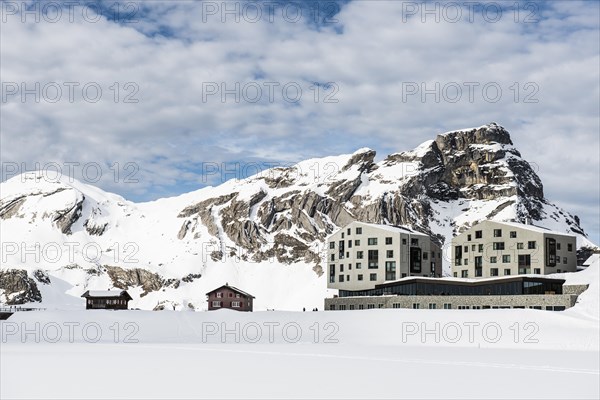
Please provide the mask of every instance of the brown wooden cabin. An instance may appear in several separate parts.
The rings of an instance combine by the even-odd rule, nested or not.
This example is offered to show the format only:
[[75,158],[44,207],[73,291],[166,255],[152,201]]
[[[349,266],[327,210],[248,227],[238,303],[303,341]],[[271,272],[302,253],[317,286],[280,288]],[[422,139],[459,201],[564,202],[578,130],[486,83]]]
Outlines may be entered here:
[[86,309],[97,309],[120,310],[128,310],[128,301],[132,300],[132,297],[124,290],[88,290],[80,297],[86,298]]
[[253,311],[253,300],[255,297],[235,287],[229,286],[226,282],[226,284],[207,293],[208,306],[208,310],[229,309],[240,311]]

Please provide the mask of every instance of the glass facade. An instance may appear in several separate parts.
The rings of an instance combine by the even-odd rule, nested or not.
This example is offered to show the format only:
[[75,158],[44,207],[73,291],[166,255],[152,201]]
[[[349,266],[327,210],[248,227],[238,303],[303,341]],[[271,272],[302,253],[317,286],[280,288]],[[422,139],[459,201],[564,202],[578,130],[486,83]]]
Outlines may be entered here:
[[339,297],[394,295],[464,295],[468,296],[473,295],[518,295],[541,294],[562,294],[562,286],[565,280],[539,278],[519,277],[521,278],[501,279],[494,282],[490,281],[478,282],[459,282],[412,279],[408,281],[376,285],[374,289],[353,291],[343,290],[339,290]]

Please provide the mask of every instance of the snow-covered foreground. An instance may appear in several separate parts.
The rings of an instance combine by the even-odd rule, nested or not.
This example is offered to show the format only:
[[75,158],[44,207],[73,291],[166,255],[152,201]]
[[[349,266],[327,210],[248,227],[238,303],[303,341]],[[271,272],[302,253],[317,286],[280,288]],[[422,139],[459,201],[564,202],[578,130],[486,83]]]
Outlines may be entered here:
[[482,398],[599,398],[598,320],[573,313],[530,310],[378,310],[327,312],[269,312],[241,313],[223,310],[218,312],[134,311],[22,312],[1,323],[2,333],[0,398],[217,398],[221,397],[282,398],[390,398],[407,397]]
[[599,256],[585,271],[565,275],[569,283],[588,283],[590,288],[580,296],[576,306],[563,312],[507,309],[487,310],[424,310],[392,309],[314,312],[268,312],[243,313],[227,310],[212,312],[152,311],[40,311],[15,313],[9,320],[0,322],[1,339],[0,358],[0,398],[55,398],[59,399],[108,398],[345,398],[594,398],[600,398]]

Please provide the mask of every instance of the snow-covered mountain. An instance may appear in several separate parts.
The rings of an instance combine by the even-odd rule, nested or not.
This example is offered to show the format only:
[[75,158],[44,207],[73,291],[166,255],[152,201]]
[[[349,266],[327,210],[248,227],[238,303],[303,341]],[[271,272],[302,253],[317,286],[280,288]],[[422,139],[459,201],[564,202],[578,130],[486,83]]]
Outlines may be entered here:
[[166,308],[206,308],[205,293],[227,281],[256,296],[255,308],[294,309],[320,307],[327,292],[322,259],[326,237],[336,229],[354,220],[408,226],[433,234],[448,250],[452,235],[477,221],[485,219],[520,221],[530,218],[538,225],[578,235],[578,247],[591,246],[577,218],[545,199],[540,179],[514,146],[507,130],[493,123],[481,127],[444,133],[410,151],[393,154],[376,163],[374,150],[361,149],[352,154],[307,160],[288,168],[274,168],[243,180],[230,180],[216,187],[208,187],[176,197],[136,204],[92,186],[68,179],[53,182],[40,173],[23,174],[0,184],[0,213],[2,252],[0,276],[0,302],[12,304],[40,301],[47,307],[80,308],[84,302],[78,297],[88,289],[127,288],[134,298],[132,305],[143,309]]

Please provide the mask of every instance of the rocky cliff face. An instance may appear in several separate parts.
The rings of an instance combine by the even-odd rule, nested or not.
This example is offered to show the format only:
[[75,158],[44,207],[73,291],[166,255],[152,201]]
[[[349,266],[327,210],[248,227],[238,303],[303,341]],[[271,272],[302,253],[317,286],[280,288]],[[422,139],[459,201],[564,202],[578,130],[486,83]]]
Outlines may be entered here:
[[[81,249],[66,261],[64,253],[53,265],[58,269],[70,263],[100,272],[84,278],[66,277],[67,281],[86,288],[111,286],[138,290],[139,307],[160,309],[165,304],[183,304],[190,308],[203,308],[203,294],[223,279],[245,283],[245,287],[268,299],[278,283],[286,287],[270,304],[286,304],[282,297],[294,292],[314,297],[319,306],[326,286],[322,273],[323,244],[330,233],[354,220],[375,223],[410,226],[435,236],[440,244],[449,243],[453,234],[479,220],[488,219],[523,221],[530,217],[540,225],[577,234],[585,242],[585,235],[577,218],[551,204],[544,196],[542,183],[528,162],[523,159],[505,129],[493,123],[482,127],[441,134],[413,150],[390,155],[376,163],[374,150],[362,149],[350,155],[303,161],[292,167],[271,169],[244,180],[232,180],[214,188],[207,188],[175,198],[138,205],[82,184],[48,183],[37,177],[19,177],[3,184],[0,211],[4,231],[12,232],[14,239],[36,233],[41,243],[74,241],[82,246],[93,243],[103,255],[91,261]],[[305,286],[318,281],[319,288],[307,295]],[[32,269],[32,263],[21,262],[24,269]],[[278,276],[282,270],[289,275]],[[273,281],[275,274],[281,282]]]

